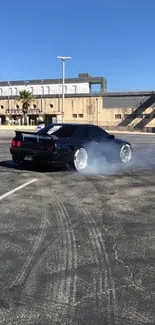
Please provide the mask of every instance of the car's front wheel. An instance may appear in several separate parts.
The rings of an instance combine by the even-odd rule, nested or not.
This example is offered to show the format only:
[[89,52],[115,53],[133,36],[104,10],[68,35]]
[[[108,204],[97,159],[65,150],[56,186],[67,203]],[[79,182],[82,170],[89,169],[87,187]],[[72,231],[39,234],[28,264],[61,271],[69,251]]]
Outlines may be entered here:
[[74,152],[73,161],[74,166],[77,171],[81,172],[86,170],[88,166],[88,155],[87,151],[83,148],[81,148],[83,147],[79,148]]
[[132,158],[132,149],[130,145],[126,143],[127,144],[123,144],[120,150],[120,159],[122,163],[126,164],[130,162]]

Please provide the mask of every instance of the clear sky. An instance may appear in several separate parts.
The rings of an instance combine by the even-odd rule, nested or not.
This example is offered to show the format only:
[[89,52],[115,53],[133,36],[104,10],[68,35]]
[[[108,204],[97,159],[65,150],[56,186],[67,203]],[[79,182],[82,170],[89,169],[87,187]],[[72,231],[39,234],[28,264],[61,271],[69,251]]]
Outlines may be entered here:
[[103,76],[107,79],[109,91],[143,90],[147,89],[151,90],[155,89],[155,4],[155,0],[150,0],[146,1],[142,0],[98,0],[94,1],[90,0],[80,0],[76,1],[66,0],[28,0],[24,1],[20,0],[1,0],[0,9],[0,76],[1,80],[16,80],[23,79],[25,80],[43,78],[57,78],[61,77],[61,62],[56,59],[57,55],[71,56],[73,60],[66,62],[66,77],[76,77],[79,72],[87,72],[93,76]]

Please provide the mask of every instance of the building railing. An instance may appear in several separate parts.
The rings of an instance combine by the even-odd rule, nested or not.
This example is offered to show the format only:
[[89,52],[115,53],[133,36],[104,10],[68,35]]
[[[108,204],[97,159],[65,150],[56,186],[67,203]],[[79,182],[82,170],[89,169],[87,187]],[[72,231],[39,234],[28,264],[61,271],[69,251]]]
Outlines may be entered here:
[[[62,96],[62,89],[60,86],[60,89],[54,90],[50,89],[47,93],[47,91],[42,92],[41,90],[31,91],[32,90],[28,88],[26,89],[32,92],[34,96],[42,96],[44,97],[50,95]],[[64,89],[64,93],[65,95],[78,94],[87,94],[91,93],[93,94],[98,93],[96,94],[101,93],[101,90],[95,91],[90,91],[89,89],[85,88],[82,88],[78,89]],[[0,91],[0,97],[7,97],[7,98],[19,96],[19,91],[15,92],[14,91],[10,92],[6,91]]]

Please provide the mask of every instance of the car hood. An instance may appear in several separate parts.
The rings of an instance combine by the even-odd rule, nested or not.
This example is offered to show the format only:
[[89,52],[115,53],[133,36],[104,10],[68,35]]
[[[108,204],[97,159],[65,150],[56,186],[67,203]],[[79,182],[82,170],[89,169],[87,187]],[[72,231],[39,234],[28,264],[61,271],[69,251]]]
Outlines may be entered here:
[[112,139],[113,143],[120,145],[127,144],[132,145],[127,141],[119,138],[116,138]]

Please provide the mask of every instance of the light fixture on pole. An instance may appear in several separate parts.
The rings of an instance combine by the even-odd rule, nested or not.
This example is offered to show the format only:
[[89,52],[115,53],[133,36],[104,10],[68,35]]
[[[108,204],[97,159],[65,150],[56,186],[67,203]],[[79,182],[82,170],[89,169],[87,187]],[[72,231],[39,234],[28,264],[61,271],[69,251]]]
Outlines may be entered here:
[[67,57],[63,56],[57,56],[57,60],[58,59],[62,60],[62,113],[61,111],[62,117],[62,122],[63,124],[64,109],[64,88],[65,72],[65,60],[69,60],[72,59],[72,58],[68,56],[69,57],[65,56]]
[[24,83],[26,87],[27,87],[27,86],[29,82],[27,79]]

